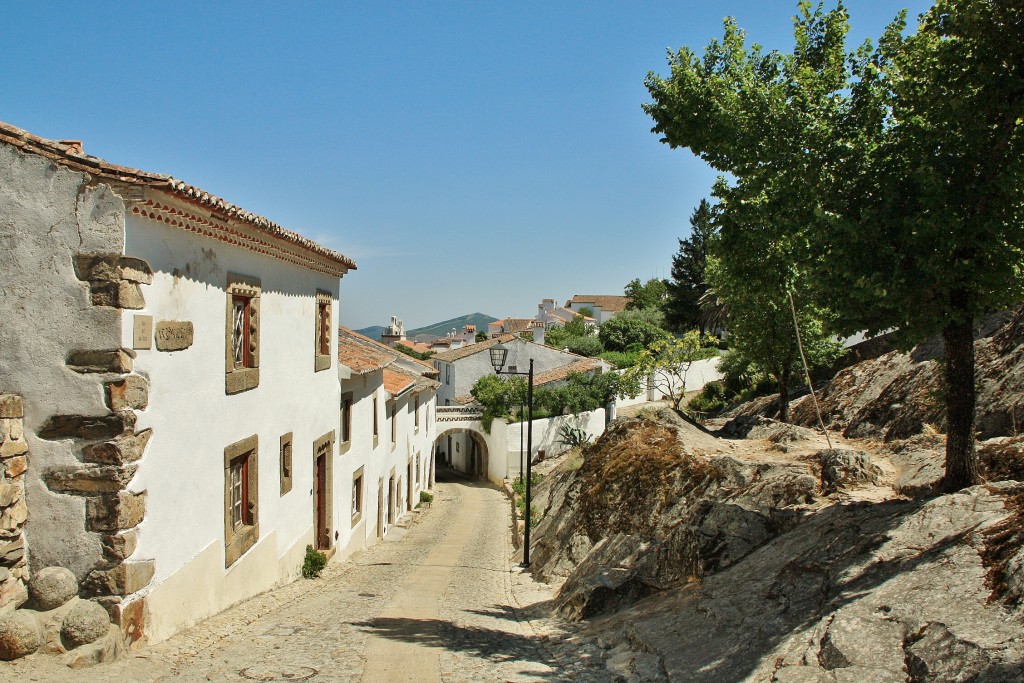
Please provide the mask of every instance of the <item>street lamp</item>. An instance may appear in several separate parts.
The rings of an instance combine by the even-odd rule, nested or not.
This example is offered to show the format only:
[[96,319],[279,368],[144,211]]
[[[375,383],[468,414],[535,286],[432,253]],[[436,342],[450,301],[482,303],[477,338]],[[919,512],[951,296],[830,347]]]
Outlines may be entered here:
[[497,375],[528,375],[527,414],[526,476],[525,485],[525,510],[524,553],[522,567],[529,567],[531,515],[532,469],[532,427],[534,372],[534,359],[530,359],[528,372],[503,371],[509,348],[499,343],[489,349],[491,363]]

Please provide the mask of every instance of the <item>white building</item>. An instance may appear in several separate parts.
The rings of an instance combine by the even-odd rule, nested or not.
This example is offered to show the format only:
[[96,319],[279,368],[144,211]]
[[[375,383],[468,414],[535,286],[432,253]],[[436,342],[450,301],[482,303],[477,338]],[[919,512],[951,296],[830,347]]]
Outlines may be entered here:
[[338,541],[344,557],[387,536],[388,528],[419,503],[420,492],[432,487],[434,472],[433,444],[436,433],[436,390],[439,384],[431,377],[437,374],[432,366],[408,357],[351,330],[342,327],[339,342],[339,357],[342,385],[341,438],[336,483],[346,510],[343,526]]
[[28,506],[26,530],[30,570],[57,564],[71,569],[80,581],[82,595],[99,599],[131,642],[145,636],[154,641],[299,574],[307,543],[330,551],[351,519],[333,499],[332,483],[345,470],[338,452],[340,389],[336,356],[339,279],[356,265],[348,258],[177,179],[110,164],[84,153],[80,143],[48,141],[0,123],[0,239],[6,258],[0,273],[4,325],[0,327],[0,391],[22,396],[29,468],[25,475]]
[[584,360],[590,360],[576,354],[535,343],[515,336],[505,335],[459,349],[435,354],[430,360],[438,371],[440,386],[437,392],[438,405],[446,406],[459,405],[458,399],[469,393],[474,383],[482,376],[494,373],[487,350],[502,342],[510,349],[504,370],[509,371],[528,372],[530,359],[534,360],[534,376]]
[[565,308],[578,312],[585,308],[593,311],[597,324],[602,324],[624,310],[630,301],[630,297],[619,295],[576,295],[566,303]]

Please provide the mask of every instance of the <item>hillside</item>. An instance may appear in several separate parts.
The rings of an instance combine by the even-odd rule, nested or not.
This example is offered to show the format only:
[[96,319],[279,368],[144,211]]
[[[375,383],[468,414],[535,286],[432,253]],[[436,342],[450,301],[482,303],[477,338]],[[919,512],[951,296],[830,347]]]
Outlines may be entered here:
[[498,319],[491,316],[478,312],[454,318],[429,325],[406,331],[407,336],[411,338],[420,334],[427,334],[440,337],[446,335],[454,328],[460,333],[465,325],[475,325],[478,331],[487,332],[487,325]]
[[[477,312],[406,331],[406,336],[411,339],[417,335],[424,334],[440,337],[447,335],[454,328],[460,333],[465,325],[475,325],[478,331],[486,332],[488,323],[498,320],[496,318]],[[380,334],[385,330],[385,326],[372,326],[355,331],[376,340],[380,338]]]
[[1024,316],[1019,312],[993,333],[984,331],[978,343],[980,460],[987,483],[945,496],[928,493],[942,471],[941,417],[929,412],[935,348],[884,356],[845,369],[823,392],[834,429],[831,446],[817,430],[767,419],[752,405],[702,431],[666,409],[618,419],[581,458],[567,460],[537,487],[536,507],[545,514],[533,537],[534,574],[560,586],[553,607],[562,618],[586,623],[583,635],[557,649],[603,660],[610,674],[623,680],[791,683],[855,681],[1024,681],[1024,483],[1024,443],[1011,407],[1019,405]]

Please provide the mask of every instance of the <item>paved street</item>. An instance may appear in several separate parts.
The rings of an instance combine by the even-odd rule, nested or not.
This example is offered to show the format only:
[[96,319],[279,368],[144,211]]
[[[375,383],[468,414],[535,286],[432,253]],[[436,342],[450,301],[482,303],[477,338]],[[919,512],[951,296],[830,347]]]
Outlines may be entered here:
[[133,651],[122,661],[73,672],[55,658],[38,655],[17,662],[0,664],[0,679],[27,681],[208,681],[285,680],[378,682],[600,680],[605,672],[575,661],[565,627],[542,618],[525,619],[527,608],[531,616],[544,611],[536,606],[551,597],[550,589],[522,573],[512,557],[509,501],[499,490],[467,482],[439,482],[434,502],[409,529],[396,527],[388,540],[343,562],[330,564],[318,581],[301,580],[251,599],[163,643]]

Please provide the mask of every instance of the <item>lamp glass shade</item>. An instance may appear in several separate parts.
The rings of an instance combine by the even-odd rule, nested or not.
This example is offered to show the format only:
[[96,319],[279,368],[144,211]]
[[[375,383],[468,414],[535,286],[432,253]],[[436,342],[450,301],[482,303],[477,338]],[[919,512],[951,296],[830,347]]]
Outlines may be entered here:
[[501,371],[505,364],[509,348],[501,344],[497,344],[489,349],[490,359],[492,366],[496,373]]

